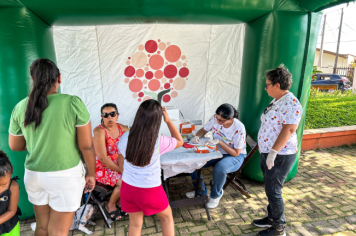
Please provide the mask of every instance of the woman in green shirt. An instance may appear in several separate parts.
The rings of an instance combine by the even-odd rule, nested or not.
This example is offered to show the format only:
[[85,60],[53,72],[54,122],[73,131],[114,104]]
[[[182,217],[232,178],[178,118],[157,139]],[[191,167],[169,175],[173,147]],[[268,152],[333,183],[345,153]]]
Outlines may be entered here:
[[[33,81],[33,87],[29,96],[18,103],[13,110],[10,121],[9,136],[9,146],[14,151],[28,151],[25,162],[25,172],[24,181],[29,200],[33,204],[36,218],[36,236],[45,235],[67,235],[73,220],[75,211],[80,207],[80,201],[85,187],[85,192],[92,191],[95,185],[95,156],[91,133],[90,116],[84,104],[78,97],[57,93],[61,82],[61,75],[56,65],[48,59],[38,59],[33,62],[30,68],[31,77]],[[88,171],[86,177],[81,155],[82,154]]]

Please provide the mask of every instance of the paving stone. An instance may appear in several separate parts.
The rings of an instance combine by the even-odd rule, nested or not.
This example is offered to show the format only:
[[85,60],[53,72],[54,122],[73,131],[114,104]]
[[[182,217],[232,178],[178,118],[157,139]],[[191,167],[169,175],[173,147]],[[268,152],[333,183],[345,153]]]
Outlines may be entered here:
[[207,226],[204,225],[202,226],[189,227],[189,231],[191,232],[195,232],[206,231],[208,230]]
[[332,227],[324,227],[326,228],[322,228],[318,229],[320,230],[322,234],[332,234],[337,232],[338,230],[336,228]]
[[331,224],[326,221],[320,221],[316,222],[312,222],[311,224],[315,226],[316,227],[320,227],[331,226],[329,225]]
[[227,234],[231,233],[229,227],[223,222],[218,222],[217,225],[220,230],[222,233],[223,234]]
[[242,232],[238,226],[230,226],[230,228],[234,235],[238,235],[242,234]]
[[152,228],[144,228],[141,230],[141,234],[147,234],[156,233],[156,228],[154,227],[150,227]]
[[125,236],[125,228],[123,227],[119,227],[121,228],[116,228],[116,236]]
[[305,228],[300,225],[294,225],[295,229],[297,230],[300,235],[307,236],[312,236],[314,235]]
[[175,227],[180,228],[186,227],[189,226],[194,226],[196,225],[192,222],[191,221],[187,222],[183,222],[175,224]]
[[311,233],[315,236],[321,235],[321,233],[311,224],[310,223],[302,225]]
[[210,236],[221,235],[221,232],[218,230],[213,230],[209,231],[201,233],[202,236]]
[[352,224],[356,223],[356,215],[352,215],[344,218],[350,223],[351,224]]
[[115,234],[115,228],[113,227],[111,228],[105,228],[105,235],[110,235]]
[[151,217],[144,217],[145,225],[147,227],[151,227],[155,226],[154,219]]

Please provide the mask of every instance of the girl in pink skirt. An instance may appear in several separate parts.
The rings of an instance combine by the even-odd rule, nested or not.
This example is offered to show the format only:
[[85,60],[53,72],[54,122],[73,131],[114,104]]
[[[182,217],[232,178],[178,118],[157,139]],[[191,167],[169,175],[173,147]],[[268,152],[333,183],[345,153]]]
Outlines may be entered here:
[[[174,236],[174,223],[171,209],[166,195],[161,184],[161,176],[160,155],[171,151],[183,145],[183,140],[179,132],[170,119],[166,110],[156,101],[151,99],[143,102],[138,109],[132,128],[121,137],[118,146],[121,154],[124,158],[124,169],[122,178],[121,201],[122,210],[129,213],[130,217],[129,228],[129,236],[140,235],[143,222],[143,215],[147,216],[157,214],[161,222],[163,236]],[[162,119],[162,115],[171,133],[172,138],[159,134]]]

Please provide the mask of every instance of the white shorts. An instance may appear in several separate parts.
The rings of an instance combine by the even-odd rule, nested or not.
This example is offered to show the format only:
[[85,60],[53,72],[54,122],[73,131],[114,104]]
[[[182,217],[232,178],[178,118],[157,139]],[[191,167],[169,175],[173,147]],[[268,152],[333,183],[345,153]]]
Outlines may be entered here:
[[24,184],[28,195],[29,201],[34,205],[49,205],[54,210],[60,212],[75,212],[80,206],[81,200],[85,184],[85,168],[81,160],[80,163],[75,167],[65,170],[50,172],[43,172],[31,171],[25,168]]

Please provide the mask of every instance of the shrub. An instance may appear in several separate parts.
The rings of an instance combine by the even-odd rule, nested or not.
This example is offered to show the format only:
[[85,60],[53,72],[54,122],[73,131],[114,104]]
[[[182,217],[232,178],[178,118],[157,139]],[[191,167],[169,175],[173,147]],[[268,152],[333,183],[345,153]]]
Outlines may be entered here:
[[311,89],[310,94],[307,110],[306,120],[304,129],[309,129],[324,128],[344,126],[356,125],[356,90],[351,90],[344,92],[338,90],[331,93],[329,92],[321,92],[316,89]]

